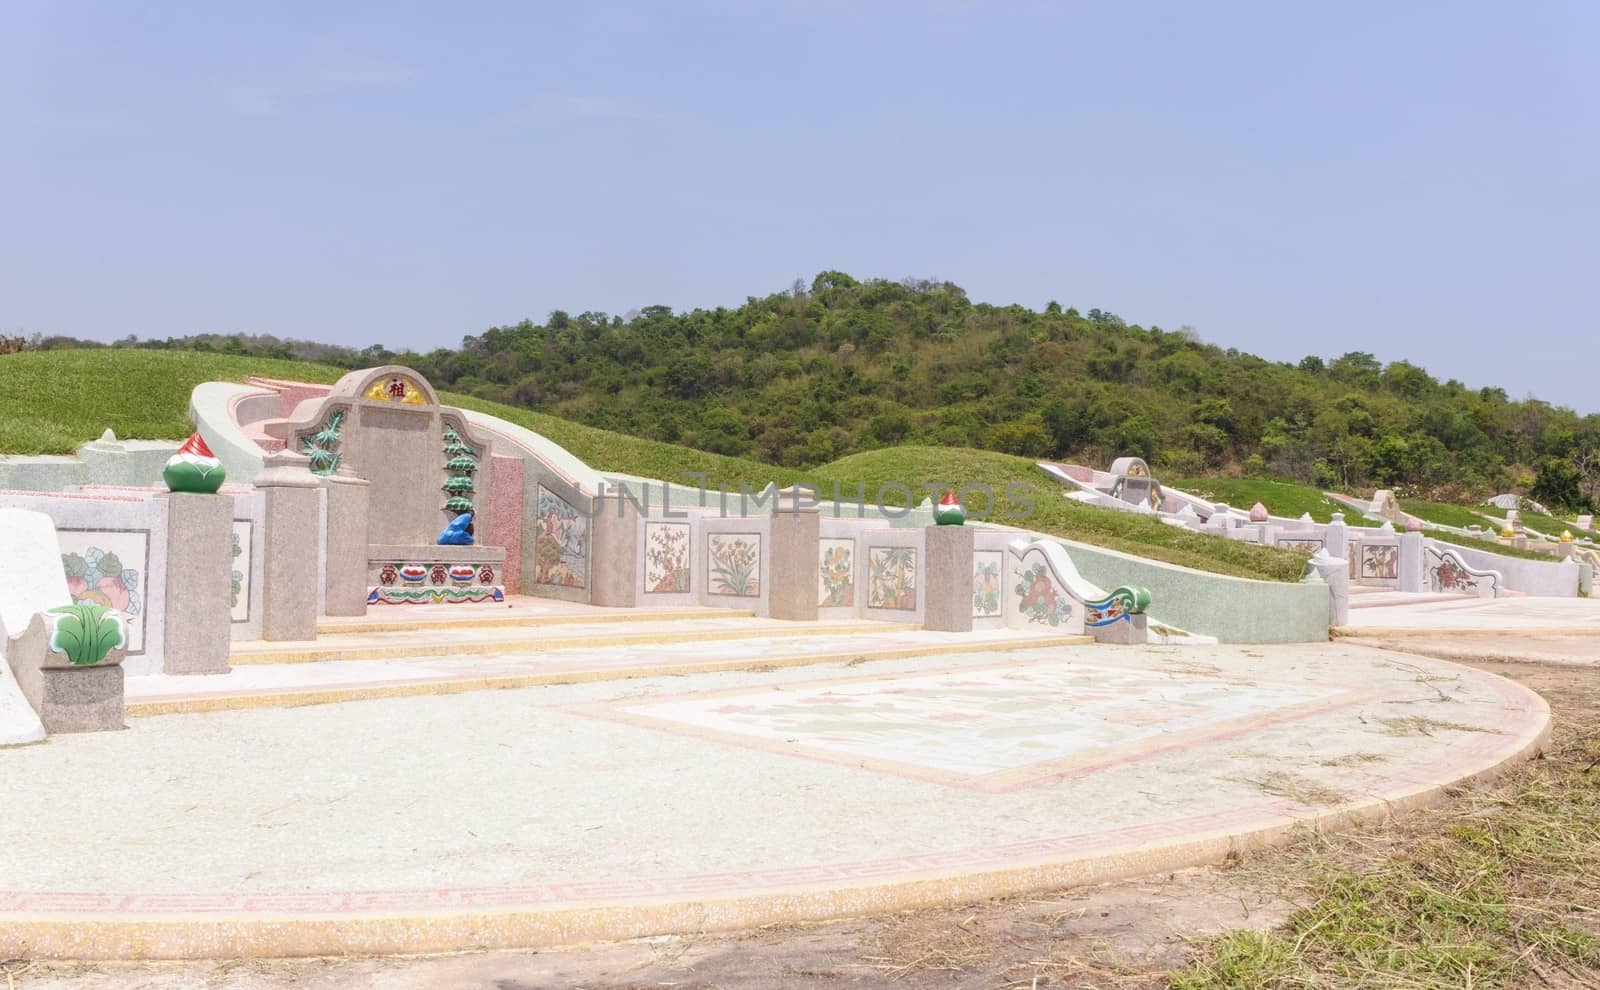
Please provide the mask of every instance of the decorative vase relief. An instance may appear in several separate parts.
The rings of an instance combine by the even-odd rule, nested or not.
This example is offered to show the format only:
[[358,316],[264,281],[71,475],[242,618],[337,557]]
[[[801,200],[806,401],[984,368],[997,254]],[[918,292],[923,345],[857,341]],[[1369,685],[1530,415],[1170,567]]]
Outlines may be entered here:
[[917,550],[909,547],[871,547],[868,551],[868,608],[913,611],[916,607]]
[[565,499],[541,485],[536,488],[535,584],[582,588],[586,585],[588,520]]
[[650,593],[685,593],[691,591],[690,560],[690,526],[684,523],[650,522],[645,525],[645,592]]
[[310,469],[313,473],[326,476],[336,473],[342,454],[340,449],[343,423],[347,415],[347,409],[339,408],[331,411],[320,429],[314,433],[300,436],[302,451],[310,460]]
[[1018,611],[1031,621],[1056,626],[1070,618],[1070,608],[1067,597],[1051,576],[1048,566],[1042,562],[1037,562],[1019,571],[1017,585],[1014,590],[1018,597]]
[[1426,550],[1426,566],[1431,590],[1437,593],[1451,593],[1475,595],[1485,598],[1497,597],[1497,582],[1494,574],[1469,567],[1457,554],[1449,550],[1440,551],[1429,545]]
[[250,615],[253,522],[249,520],[234,520],[232,524],[232,538],[231,553],[233,561],[230,588],[230,617],[232,622],[248,622]]
[[495,571],[489,564],[477,565],[462,563],[390,563],[382,564],[377,573],[377,585],[369,590],[368,604],[450,604],[505,601],[503,588],[494,585]]
[[459,433],[453,428],[447,426],[443,433],[443,448],[446,458],[446,469],[448,476],[441,488],[449,496],[443,506],[444,510],[455,515],[474,511],[473,495],[475,491],[473,477],[478,465],[479,453],[464,442]]
[[149,531],[92,531],[58,530],[57,535],[69,592],[75,603],[98,604],[122,613],[127,617],[128,653],[137,654],[143,652],[146,611],[146,586]]
[[825,538],[820,540],[819,607],[849,607],[855,605],[854,590],[854,540],[846,538]]
[[1363,544],[1361,551],[1361,577],[1371,579],[1397,580],[1398,576],[1398,547],[1393,545],[1373,545]]
[[1452,592],[1465,593],[1477,591],[1477,580],[1452,559],[1447,557],[1440,560],[1438,565],[1430,569],[1431,584],[1433,592]]
[[735,534],[713,533],[708,536],[708,587],[711,594],[738,597],[758,597],[760,593],[761,538],[759,534]]
[[1001,591],[1003,556],[1002,551],[975,551],[974,556],[973,585],[973,618],[987,618],[999,616],[1002,612]]
[[408,377],[396,375],[375,381],[364,393],[363,398],[375,401],[388,401],[419,405],[425,405],[428,401],[425,394],[417,383]]

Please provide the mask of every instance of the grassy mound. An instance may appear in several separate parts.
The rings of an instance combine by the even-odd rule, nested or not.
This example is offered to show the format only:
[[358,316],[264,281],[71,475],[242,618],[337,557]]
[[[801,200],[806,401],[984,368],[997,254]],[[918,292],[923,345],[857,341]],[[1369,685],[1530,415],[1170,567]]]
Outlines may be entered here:
[[1328,523],[1335,512],[1344,512],[1346,524],[1354,526],[1376,526],[1381,524],[1367,520],[1349,508],[1329,498],[1317,488],[1279,480],[1246,478],[1193,478],[1189,479],[1161,479],[1164,484],[1211,501],[1222,501],[1233,507],[1248,510],[1259,501],[1274,515],[1295,518],[1307,513],[1317,522]]
[[117,349],[85,349],[22,353],[0,356],[0,395],[5,396],[4,415],[0,415],[0,452],[14,454],[70,454],[84,442],[97,438],[108,426],[122,439],[182,439],[193,431],[186,412],[193,387],[207,381],[243,381],[251,375],[330,383],[343,374],[339,368],[298,362],[264,360],[194,352]]
[[[886,484],[911,486],[918,502],[925,495],[920,486],[986,485],[1002,498],[990,511],[992,519],[1202,571],[1266,580],[1295,581],[1304,574],[1305,554],[1237,542],[1167,526],[1152,518],[1087,506],[1065,498],[1062,488],[1026,458],[960,448],[898,447],[856,454],[804,472],[629,436],[446,391],[440,397],[447,403],[494,415],[541,433],[597,469],[687,483],[685,472],[703,472],[711,486],[814,483],[830,495],[835,482],[848,498],[863,484],[870,502]],[[0,393],[8,396],[6,414],[0,417],[0,453],[66,454],[110,427],[123,439],[176,439],[192,431],[186,412],[193,387],[205,381],[243,381],[253,375],[327,383],[337,380],[343,370],[329,366],[192,352],[103,349],[30,352],[0,357]],[[1026,485],[1028,494],[1006,500],[1007,485]]]

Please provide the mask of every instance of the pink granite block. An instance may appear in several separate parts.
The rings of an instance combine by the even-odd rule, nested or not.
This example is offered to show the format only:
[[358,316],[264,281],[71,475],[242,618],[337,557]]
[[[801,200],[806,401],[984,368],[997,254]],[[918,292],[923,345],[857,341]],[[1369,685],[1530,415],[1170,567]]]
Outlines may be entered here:
[[516,594],[521,592],[520,577],[522,558],[522,535],[525,470],[524,461],[519,457],[492,455],[489,460],[489,512],[480,541],[483,545],[505,547],[506,557],[502,570],[504,588],[507,594]]

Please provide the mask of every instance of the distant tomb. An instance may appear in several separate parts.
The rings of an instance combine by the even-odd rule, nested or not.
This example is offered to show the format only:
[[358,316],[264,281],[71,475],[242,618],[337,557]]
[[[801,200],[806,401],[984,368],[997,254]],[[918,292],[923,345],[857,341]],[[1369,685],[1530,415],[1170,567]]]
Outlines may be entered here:
[[1161,487],[1153,477],[1147,463],[1140,457],[1120,457],[1113,462],[1109,472],[1114,478],[1109,495],[1129,504],[1144,505],[1157,510],[1162,506],[1163,494]]
[[1376,490],[1368,509],[1369,514],[1378,516],[1391,522],[1400,522],[1401,515],[1397,500],[1392,490]]

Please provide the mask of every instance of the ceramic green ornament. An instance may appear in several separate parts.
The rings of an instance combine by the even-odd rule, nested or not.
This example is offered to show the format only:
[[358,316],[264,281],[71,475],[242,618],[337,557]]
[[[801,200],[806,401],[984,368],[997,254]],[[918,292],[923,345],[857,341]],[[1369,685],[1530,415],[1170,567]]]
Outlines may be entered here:
[[939,525],[963,525],[966,517],[965,511],[957,499],[956,493],[952,490],[946,492],[936,508],[934,514],[935,522]]
[[167,462],[163,470],[163,477],[170,491],[176,493],[214,494],[219,490],[225,478],[225,471],[220,461],[209,449],[200,434],[194,433]]

